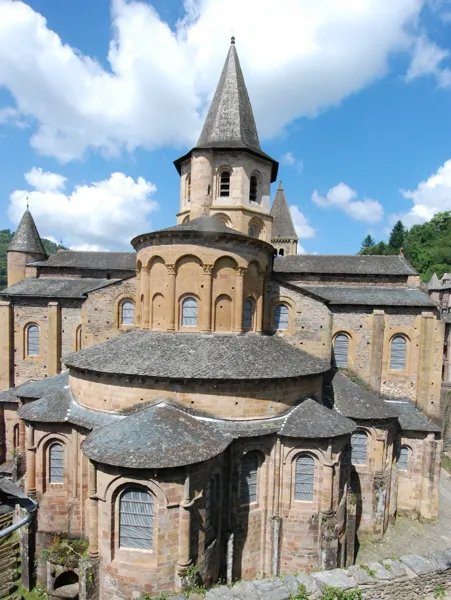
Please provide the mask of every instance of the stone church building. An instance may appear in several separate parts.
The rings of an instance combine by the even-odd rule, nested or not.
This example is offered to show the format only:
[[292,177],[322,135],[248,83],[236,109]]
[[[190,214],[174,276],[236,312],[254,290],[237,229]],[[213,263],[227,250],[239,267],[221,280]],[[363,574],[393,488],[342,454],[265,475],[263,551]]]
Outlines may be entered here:
[[207,586],[217,581],[348,565],[354,562],[357,541],[382,538],[390,520],[402,513],[425,520],[437,517],[441,443],[438,425],[444,328],[436,302],[420,289],[419,276],[403,256],[329,256],[297,254],[297,238],[281,182],[271,207],[270,185],[278,179],[278,163],[262,150],[233,37],[224,68],[197,146],[174,162],[180,178],[180,208],[175,226],[134,237],[131,252],[61,252],[47,257],[30,211],[24,213],[8,252],[8,287],[0,293],[0,383],[0,469],[6,474],[15,456],[24,456],[23,480],[27,494],[38,501],[36,544],[38,552],[56,534],[89,539],[89,555],[97,564],[100,599],[129,599],[183,588],[188,575],[196,571]]

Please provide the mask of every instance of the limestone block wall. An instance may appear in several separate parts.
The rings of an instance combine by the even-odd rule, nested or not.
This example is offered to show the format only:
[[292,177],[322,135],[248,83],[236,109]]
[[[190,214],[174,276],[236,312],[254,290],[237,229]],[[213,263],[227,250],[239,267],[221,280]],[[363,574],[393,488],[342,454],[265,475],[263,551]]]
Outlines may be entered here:
[[[14,301],[13,314],[14,322],[13,345],[14,377],[13,384],[18,385],[32,379],[37,380],[49,375],[49,315],[48,300],[44,299],[17,299]],[[40,333],[39,352],[39,356],[26,357],[26,326],[32,323],[38,325]],[[56,339],[51,341],[55,343]]]
[[7,286],[9,287],[23,280],[26,276],[27,263],[45,259],[45,258],[42,254],[8,251],[7,254],[7,275],[8,279]]

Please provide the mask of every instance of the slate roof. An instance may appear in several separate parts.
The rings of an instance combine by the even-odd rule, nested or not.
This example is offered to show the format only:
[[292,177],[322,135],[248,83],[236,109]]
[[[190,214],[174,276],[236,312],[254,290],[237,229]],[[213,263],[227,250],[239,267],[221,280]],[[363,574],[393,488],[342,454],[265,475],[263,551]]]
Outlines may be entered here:
[[52,254],[46,261],[38,261],[30,264],[34,266],[52,267],[59,268],[76,268],[102,270],[113,270],[130,271],[135,272],[136,268],[136,252],[130,252],[89,251],[76,251],[66,250]]
[[354,275],[418,275],[416,271],[404,257],[400,256],[322,255],[313,255],[304,254],[300,255],[292,255],[274,258],[274,272],[279,273],[327,274]]
[[132,468],[168,468],[188,465],[203,461],[222,453],[233,440],[232,436],[222,433],[209,422],[201,421],[163,401],[147,409],[123,419],[115,424],[102,427],[93,431],[82,444],[83,453],[93,460],[111,465]]
[[101,278],[97,279],[85,278],[51,278],[44,277],[36,279],[27,278],[0,292],[0,295],[11,296],[19,296],[47,298],[84,298],[90,292],[120,281],[120,279],[109,279]]
[[218,233],[231,234],[247,238],[248,236],[227,226],[218,220],[207,216],[202,216],[195,219],[185,222],[187,223],[180,224],[163,229],[154,233],[175,232],[191,232],[214,233]]
[[[252,108],[244,79],[235,45],[235,39],[233,39],[209,110],[199,139],[196,148],[210,148],[241,149],[248,150],[270,161],[273,165],[271,182],[277,177],[278,163],[261,150],[260,144]],[[180,173],[181,163],[189,157],[189,153],[175,161],[175,165]]]
[[42,397],[50,391],[64,389],[68,384],[68,371],[65,371],[60,374],[35,381],[29,381],[20,385],[2,392],[0,392],[0,402],[17,402],[19,398],[36,399]]
[[402,399],[400,400],[387,400],[386,403],[396,411],[398,415],[398,420],[402,429],[406,431],[441,432],[441,428],[436,425],[429,419],[407,399]]
[[434,272],[428,284],[428,289],[431,290],[437,290],[441,289],[442,285],[442,284],[438,277],[436,273]]
[[178,379],[227,379],[251,380],[262,379],[289,378],[317,374],[329,370],[329,363],[294,347],[276,336],[263,336],[250,334],[241,336],[232,335],[189,333],[162,333],[140,330],[134,330],[105,342],[72,354],[64,359],[66,365],[79,369],[106,373]]
[[327,406],[333,409],[343,416],[354,419],[366,420],[377,419],[390,419],[397,418],[398,412],[389,404],[372,392],[367,390],[356,382],[354,382],[341,372],[332,373],[332,378],[325,382],[324,395],[324,401]]
[[325,300],[327,304],[334,305],[356,305],[389,306],[437,307],[436,303],[432,301],[428,295],[418,289],[411,289],[391,287],[373,286],[320,286],[302,285],[301,288]]
[[274,240],[278,239],[289,240],[298,240],[298,238],[291,215],[282,185],[282,181],[280,181],[279,185],[270,213],[273,217],[272,232],[272,239]]
[[347,418],[335,413],[327,407],[321,405],[313,399],[308,398],[292,410],[286,417],[283,425],[279,432],[280,434],[288,437],[317,438],[326,438],[349,434],[356,429],[355,423]]
[[28,252],[27,253],[47,255],[33,218],[30,211],[27,208],[22,217],[17,229],[9,246],[8,251]]

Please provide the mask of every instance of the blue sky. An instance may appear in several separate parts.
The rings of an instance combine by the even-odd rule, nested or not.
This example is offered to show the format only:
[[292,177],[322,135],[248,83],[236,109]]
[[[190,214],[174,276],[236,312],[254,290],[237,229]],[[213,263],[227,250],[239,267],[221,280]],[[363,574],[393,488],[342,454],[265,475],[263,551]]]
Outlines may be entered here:
[[315,253],[355,253],[367,232],[381,240],[399,216],[409,225],[426,221],[437,211],[451,209],[451,63],[450,59],[451,1],[445,0],[344,0],[340,3],[330,0],[279,0],[276,12],[272,0],[176,0],[135,1],[31,0],[27,3],[0,0],[0,227],[14,229],[24,209],[27,195],[41,234],[76,248],[127,249],[128,240],[140,231],[173,225],[179,202],[179,180],[172,161],[194,145],[225,59],[231,33],[237,36],[237,48],[252,101],[263,149],[281,163],[279,172],[300,236],[301,248]]

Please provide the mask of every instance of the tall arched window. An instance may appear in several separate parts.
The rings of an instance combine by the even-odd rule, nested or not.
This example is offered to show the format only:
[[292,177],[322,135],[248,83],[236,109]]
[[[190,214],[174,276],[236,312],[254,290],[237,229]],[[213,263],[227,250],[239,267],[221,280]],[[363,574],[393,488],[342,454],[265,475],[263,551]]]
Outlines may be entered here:
[[121,304],[121,325],[134,325],[134,303],[129,300],[124,300]]
[[56,483],[64,483],[64,448],[62,444],[57,442],[58,443],[52,443],[49,447],[49,483],[53,484]]
[[257,202],[258,200],[258,178],[256,174],[252,175],[250,179],[250,183],[249,200],[252,202]]
[[39,328],[36,324],[32,324],[27,327],[26,334],[26,356],[39,356],[40,344],[40,333]]
[[187,203],[190,203],[191,195],[191,175],[189,174],[187,174],[186,179],[186,199]]
[[281,303],[276,306],[274,310],[274,331],[280,331],[287,330],[289,322],[289,314],[288,305]]
[[343,333],[339,333],[341,334],[336,335],[334,341],[334,349],[333,347],[334,355],[334,366],[341,368],[347,368],[348,366],[349,339],[349,336]]
[[75,337],[75,345],[76,351],[78,351],[82,349],[82,325],[80,325],[76,328]]
[[364,432],[358,431],[351,435],[351,461],[353,465],[362,465],[366,464],[367,460],[367,456],[368,440],[367,436]]
[[408,471],[409,457],[409,448],[406,446],[401,446],[399,454],[398,463],[398,469],[402,471]]
[[243,330],[249,330],[253,329],[254,313],[254,303],[253,299],[248,298],[244,303],[243,312]]
[[302,501],[313,501],[314,489],[314,460],[311,456],[305,455],[301,455],[296,459],[295,482],[295,500]]
[[220,197],[229,197],[230,193],[230,179],[231,175],[229,170],[224,170],[221,172],[220,179],[220,188],[219,193]]
[[257,492],[258,472],[259,460],[256,452],[248,452],[243,458],[241,464],[240,491],[240,504],[245,505],[257,502]]
[[257,238],[257,230],[255,226],[254,225],[250,225],[252,226],[249,226],[248,233],[249,237]]
[[129,487],[121,494],[119,504],[119,547],[151,550],[153,546],[154,514],[154,507],[153,496],[145,490],[139,487]]
[[401,335],[397,335],[393,337],[391,342],[390,365],[390,370],[398,370],[402,371],[405,370],[406,364],[406,349],[407,345],[406,338]]
[[188,297],[183,300],[182,305],[182,327],[197,327],[197,300],[192,297]]

